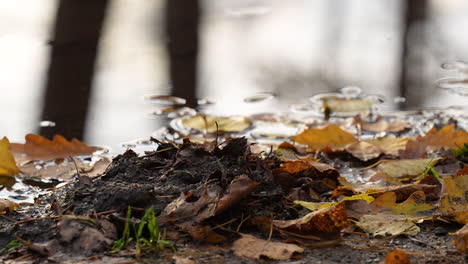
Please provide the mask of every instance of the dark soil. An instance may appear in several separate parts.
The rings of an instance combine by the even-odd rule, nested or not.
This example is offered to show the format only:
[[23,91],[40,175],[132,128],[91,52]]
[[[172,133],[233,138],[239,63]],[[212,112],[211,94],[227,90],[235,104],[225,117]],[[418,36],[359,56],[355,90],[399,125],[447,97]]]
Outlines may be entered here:
[[[281,162],[272,155],[261,157],[250,153],[247,139],[230,139],[220,147],[214,143],[201,145],[187,142],[180,146],[159,142],[159,150],[140,157],[130,150],[116,158],[103,176],[91,179],[82,174],[77,180],[38,199],[37,204],[23,205],[19,210],[0,216],[0,249],[15,239],[20,239],[25,246],[18,249],[0,252],[0,262],[13,263],[45,263],[59,263],[80,260],[85,263],[175,263],[175,256],[193,260],[197,263],[257,263],[258,261],[236,257],[229,249],[230,244],[240,236],[234,232],[245,216],[256,217],[272,217],[276,219],[295,219],[305,214],[306,210],[295,207],[287,198],[291,189],[296,189],[298,193],[305,190],[313,192],[322,197],[327,197],[331,190],[324,187],[336,184],[336,175],[329,173],[326,179],[319,179],[313,171],[307,176],[285,184],[274,172]],[[383,260],[386,253],[397,248],[405,249],[411,256],[413,263],[465,263],[466,257],[455,251],[448,234],[457,230],[461,226],[439,223],[426,223],[420,226],[422,231],[415,237],[371,238],[348,232],[343,233],[343,241],[338,245],[326,248],[306,249],[305,253],[285,262],[267,261],[273,263],[377,263]],[[135,250],[124,250],[115,254],[108,254],[113,242],[120,237],[124,228],[126,212],[130,205],[133,209],[131,222],[137,224],[147,208],[153,207],[156,215],[161,215],[161,227],[168,229],[168,238],[175,243],[176,253],[168,249],[161,252],[145,252],[135,261]],[[205,243],[209,238],[194,239],[193,227],[218,227],[216,232],[227,239],[222,243]],[[220,196],[232,199],[225,209],[216,208],[214,213],[209,210],[209,203],[203,203],[209,192],[218,192]],[[186,200],[187,211],[177,211],[172,215],[166,211],[169,204],[180,197]],[[269,234],[246,224],[241,231],[252,233],[267,240]],[[248,188],[234,190],[235,182],[249,181]],[[273,234],[273,240],[282,240],[278,234]],[[231,219],[238,219],[226,225]]]

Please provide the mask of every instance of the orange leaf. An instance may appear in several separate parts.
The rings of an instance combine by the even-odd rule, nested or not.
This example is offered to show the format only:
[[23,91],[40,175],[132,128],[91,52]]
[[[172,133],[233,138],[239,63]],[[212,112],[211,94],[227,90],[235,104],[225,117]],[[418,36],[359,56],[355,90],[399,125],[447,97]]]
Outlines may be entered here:
[[27,155],[27,159],[32,160],[51,160],[61,158],[65,158],[70,156],[87,155],[91,154],[99,148],[91,147],[84,143],[83,143],[76,139],[72,139],[71,141],[66,140],[63,136],[55,135],[52,141],[43,137],[39,135],[33,134],[27,134],[25,138],[26,140],[26,144],[12,144],[12,152],[19,153],[23,153]]
[[300,134],[292,138],[298,143],[307,145],[313,150],[340,150],[344,149],[346,145],[353,142],[357,142],[357,139],[351,134],[343,130],[339,127],[335,125],[330,125],[325,128],[321,129],[306,129]]

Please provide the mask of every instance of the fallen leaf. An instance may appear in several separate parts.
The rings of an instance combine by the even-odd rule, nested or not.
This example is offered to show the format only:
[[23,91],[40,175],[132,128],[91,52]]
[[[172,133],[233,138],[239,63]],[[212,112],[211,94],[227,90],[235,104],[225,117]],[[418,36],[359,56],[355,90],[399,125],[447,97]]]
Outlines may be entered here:
[[0,175],[7,175],[12,176],[19,173],[20,172],[16,164],[15,160],[13,156],[10,152],[10,145],[9,141],[7,137],[3,137],[0,141]]
[[399,155],[400,151],[404,150],[406,147],[407,142],[411,139],[407,138],[385,137],[383,138],[374,139],[368,140],[363,141],[369,143],[370,143],[379,148],[381,152],[388,155],[397,156]]
[[378,165],[378,171],[382,172],[387,176],[392,179],[396,179],[404,177],[418,176],[424,173],[425,169],[432,167],[440,160],[438,159],[402,159],[398,160],[388,160],[384,161]]
[[389,192],[382,195],[375,199],[371,204],[391,209],[394,214],[415,215],[420,212],[421,212],[433,209],[434,207],[433,205],[425,203],[425,193],[422,191],[416,191],[409,196],[404,202],[398,203],[396,201],[397,198],[395,192]]
[[362,216],[356,224],[360,228],[365,232],[373,235],[374,236],[383,236],[390,235],[394,236],[402,234],[411,235],[415,235],[421,230],[413,222],[408,220],[405,216],[383,213],[376,213]]
[[240,257],[245,257],[253,259],[259,260],[264,257],[274,260],[287,260],[291,258],[295,253],[303,253],[304,249],[296,245],[286,243],[269,241],[257,238],[251,235],[245,234],[241,234],[242,237],[234,242],[232,248],[234,254]]
[[409,256],[405,251],[400,249],[396,249],[396,250],[390,252],[386,255],[384,264],[410,264],[411,262]]
[[53,140],[47,139],[39,135],[31,134],[27,134],[25,138],[26,142],[25,144],[12,143],[12,152],[16,155],[26,155],[20,159],[23,160],[29,161],[36,160],[50,160],[62,158],[66,158],[71,156],[90,155],[99,148],[91,147],[84,143],[83,143],[76,139],[69,141],[62,136],[58,135],[54,136]]
[[455,130],[455,125],[451,124],[442,128],[438,131],[436,128],[432,128],[424,137],[419,137],[415,140],[421,143],[426,144],[430,150],[434,150],[446,147],[451,148],[457,148],[468,142],[468,132],[461,130]]
[[196,262],[192,259],[188,258],[190,257],[178,256],[176,255],[171,258],[175,261],[175,264],[196,264]]
[[370,100],[368,99],[347,99],[334,98],[324,101],[324,106],[328,107],[332,112],[340,114],[341,113],[351,113],[367,111],[375,104]]
[[355,142],[348,144],[345,148],[346,151],[351,154],[355,157],[361,160],[366,161],[379,157],[382,153],[382,150],[378,147],[371,143],[364,141],[358,141],[360,142]]
[[437,191],[438,185],[418,184],[402,184],[404,185],[399,185],[383,187],[374,187],[370,186],[366,187],[356,188],[356,191],[364,192],[374,197],[378,197],[386,193],[393,192],[396,194],[396,201],[399,202],[406,200],[413,193],[417,191],[423,191],[427,197],[428,195],[437,196]]
[[0,199],[0,214],[5,214],[5,213],[14,211],[18,209],[19,207],[19,205],[18,204],[8,200],[2,199]]
[[272,223],[276,228],[286,230],[286,231],[301,234],[307,234],[311,233],[316,234],[317,232],[330,233],[336,233],[349,226],[349,222],[348,222],[344,204],[338,204],[338,205],[329,207],[312,212],[299,219],[287,220],[273,220]]
[[248,118],[239,116],[231,116],[227,117],[208,115],[198,115],[196,116],[190,117],[182,119],[182,123],[186,128],[199,130],[200,131],[205,131],[209,133],[224,132],[240,132],[250,127],[251,126],[251,122]]
[[446,177],[442,179],[442,186],[440,204],[439,211],[444,215],[449,217],[455,221],[462,224],[468,224],[468,199],[467,201],[468,194],[468,174],[465,175],[457,175]]
[[362,200],[368,202],[366,203],[370,203],[374,201],[374,197],[370,196],[367,194],[358,194],[352,196],[343,198],[340,202],[323,203],[319,203],[303,201],[294,201],[294,203],[302,206],[312,211],[338,205],[340,203],[347,201]]
[[459,251],[466,254],[468,253],[468,224],[465,224],[462,228],[455,233],[455,236],[452,242],[457,249]]
[[338,126],[334,125],[330,125],[322,129],[307,129],[298,135],[293,137],[294,141],[300,144],[304,144],[309,146],[312,151],[319,150],[329,151],[342,150],[350,143],[358,141],[352,134],[347,132],[343,130]]

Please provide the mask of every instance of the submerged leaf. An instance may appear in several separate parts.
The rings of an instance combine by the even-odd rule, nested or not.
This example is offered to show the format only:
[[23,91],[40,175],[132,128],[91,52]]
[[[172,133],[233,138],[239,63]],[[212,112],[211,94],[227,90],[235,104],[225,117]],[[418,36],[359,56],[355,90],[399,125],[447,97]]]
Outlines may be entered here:
[[4,138],[0,140],[0,175],[7,175],[11,176],[19,173],[20,172],[16,164],[15,160],[13,156],[10,152],[10,145],[9,141],[7,137],[2,137]]
[[251,235],[245,234],[241,234],[242,237],[234,242],[232,248],[234,254],[240,257],[245,257],[253,259],[259,260],[264,257],[274,260],[287,260],[291,258],[295,253],[303,253],[304,249],[296,245],[292,244],[278,242],[274,242],[261,239],[255,237]]
[[333,151],[334,150],[343,150],[348,144],[353,142],[357,142],[357,140],[352,134],[347,132],[343,130],[339,127],[335,125],[330,125],[325,128],[321,129],[306,129],[300,134],[292,138],[298,143],[308,145],[311,150],[324,150],[328,149]]
[[186,127],[191,129],[195,129],[201,131],[205,131],[209,133],[224,132],[240,132],[250,127],[251,126],[251,122],[248,118],[240,116],[231,116],[227,117],[208,115],[198,115],[188,118],[182,119],[182,124]]

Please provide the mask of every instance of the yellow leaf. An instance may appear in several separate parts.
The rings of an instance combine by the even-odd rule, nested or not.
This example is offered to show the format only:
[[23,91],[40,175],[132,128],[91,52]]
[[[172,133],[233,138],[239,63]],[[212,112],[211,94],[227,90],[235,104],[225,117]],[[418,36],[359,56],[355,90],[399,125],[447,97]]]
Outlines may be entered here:
[[321,129],[306,129],[300,134],[292,138],[298,143],[307,145],[313,150],[321,150],[325,149],[336,150],[341,150],[345,148],[348,144],[353,142],[357,142],[357,139],[351,134],[343,130],[339,127],[335,125],[330,125],[325,128]]
[[192,117],[186,118],[182,120],[182,123],[185,127],[202,131],[205,131],[209,133],[222,132],[240,132],[250,127],[251,123],[249,119],[245,117],[235,116],[226,117],[209,115],[198,115]]
[[462,224],[468,224],[468,203],[467,199],[468,195],[468,175],[453,175],[455,176],[447,177],[443,178],[439,211],[443,214],[450,217],[455,221]]
[[458,250],[463,253],[468,254],[468,224],[465,224],[462,228],[455,233],[455,236],[453,242],[454,245],[457,249]]
[[401,203],[396,203],[397,195],[393,192],[385,193],[377,198],[375,200],[372,204],[375,205],[391,209],[394,214],[415,215],[420,212],[421,212],[433,209],[434,207],[433,205],[425,203],[425,193],[420,190],[412,193],[406,200]]
[[3,138],[0,142],[0,175],[8,175],[12,176],[19,173],[19,170],[17,166],[13,156],[10,152],[9,150],[10,148],[10,144],[8,138],[4,137]]
[[367,202],[368,204],[374,201],[374,197],[370,196],[367,194],[358,194],[356,195],[355,195],[343,198],[340,202],[324,203],[319,203],[303,201],[294,201],[294,203],[302,206],[312,211],[338,205],[338,204],[343,202],[346,201],[359,200],[363,200]]
[[389,177],[395,179],[405,177],[416,176],[420,175],[424,172],[427,167],[432,167],[436,164],[439,159],[403,159],[399,160],[391,160],[382,162],[378,167],[378,170],[382,172]]

